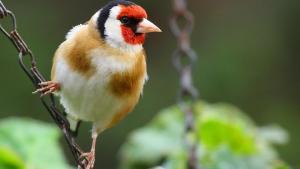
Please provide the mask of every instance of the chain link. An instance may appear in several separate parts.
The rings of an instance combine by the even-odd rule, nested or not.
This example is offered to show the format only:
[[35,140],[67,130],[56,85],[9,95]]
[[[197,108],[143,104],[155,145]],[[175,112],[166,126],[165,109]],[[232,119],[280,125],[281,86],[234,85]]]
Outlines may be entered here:
[[[45,78],[42,75],[37,67],[35,57],[33,53],[20,35],[17,30],[17,21],[14,13],[7,9],[4,5],[1,0],[0,1],[0,20],[8,17],[11,19],[11,23],[12,29],[10,30],[5,29],[0,22],[0,31],[12,42],[19,54],[19,64],[22,69],[26,74],[33,84],[36,89],[40,87],[40,82],[45,82]],[[49,113],[57,125],[62,131],[70,149],[72,153],[79,168],[82,169],[86,168],[86,163],[87,163],[86,159],[79,159],[82,152],[80,148],[75,141],[75,139],[72,134],[69,123],[65,116],[65,113],[57,108],[54,97],[51,93],[48,97],[40,97],[42,103]],[[25,59],[29,59],[30,65],[27,65],[24,63]]]
[[200,169],[198,158],[197,151],[198,139],[190,139],[189,135],[197,135],[194,126],[194,119],[193,104],[198,97],[198,90],[194,87],[192,79],[192,69],[197,58],[198,57],[196,53],[191,47],[191,43],[190,39],[194,26],[194,17],[192,13],[187,9],[187,0],[173,0],[173,5],[174,13],[170,20],[170,28],[174,35],[177,39],[177,48],[173,54],[173,62],[174,66],[178,72],[180,77],[180,87],[178,99],[181,110],[185,113],[185,133],[186,137],[185,141],[188,149],[188,160],[187,169]]

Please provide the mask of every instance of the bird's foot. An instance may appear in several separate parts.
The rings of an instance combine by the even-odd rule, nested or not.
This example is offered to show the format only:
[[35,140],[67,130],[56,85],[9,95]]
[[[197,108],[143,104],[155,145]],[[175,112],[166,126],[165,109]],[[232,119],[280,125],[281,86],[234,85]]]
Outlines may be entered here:
[[84,161],[85,163],[85,167],[86,165],[85,169],[92,169],[94,168],[95,160],[95,151],[93,150],[90,152],[81,154],[80,159]]
[[48,82],[43,82],[39,83],[40,87],[40,88],[33,92],[33,94],[41,93],[41,96],[44,96],[59,90],[60,88],[60,84],[56,82],[50,81],[46,81]]

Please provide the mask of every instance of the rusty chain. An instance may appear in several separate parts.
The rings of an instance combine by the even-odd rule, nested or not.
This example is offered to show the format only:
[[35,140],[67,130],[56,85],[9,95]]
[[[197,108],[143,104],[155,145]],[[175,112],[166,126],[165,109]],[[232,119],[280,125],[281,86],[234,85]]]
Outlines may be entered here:
[[[19,54],[19,64],[22,69],[26,74],[33,84],[36,89],[39,88],[39,84],[42,82],[45,82],[45,79],[37,68],[35,56],[18,32],[17,29],[17,21],[15,16],[13,12],[7,9],[4,5],[1,0],[0,1],[0,19],[8,18],[11,19],[12,27],[10,30],[6,29],[0,24],[0,31],[12,42]],[[62,131],[74,158],[79,168],[85,168],[86,164],[86,159],[79,159],[82,152],[78,145],[77,145],[70,129],[70,125],[68,121],[65,116],[65,113],[57,108],[53,95],[52,94],[48,96],[40,98],[42,103],[49,113],[57,125]],[[29,59],[30,64],[28,65],[25,64],[25,59]]]
[[194,24],[194,17],[192,13],[187,9],[187,0],[173,0],[173,7],[174,13],[170,20],[170,28],[177,40],[178,45],[176,49],[173,54],[173,62],[174,66],[178,72],[180,77],[180,86],[179,95],[178,99],[180,108],[185,114],[185,141],[187,146],[188,152],[188,160],[187,169],[200,169],[197,152],[197,148],[198,142],[197,138],[193,139],[190,139],[190,134],[195,136],[194,121],[193,104],[196,100],[198,96],[198,90],[194,87],[192,79],[192,69],[195,62],[197,58],[196,52],[191,48],[191,43],[190,38],[193,30]]

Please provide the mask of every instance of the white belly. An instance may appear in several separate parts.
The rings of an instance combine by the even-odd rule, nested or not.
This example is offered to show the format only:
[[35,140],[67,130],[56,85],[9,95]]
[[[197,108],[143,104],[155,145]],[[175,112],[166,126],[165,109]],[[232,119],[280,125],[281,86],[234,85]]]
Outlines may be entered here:
[[[95,64],[96,72],[90,77],[86,77],[81,74],[74,71],[70,69],[63,57],[58,57],[56,69],[56,79],[62,86],[61,90],[58,94],[60,97],[61,104],[65,107],[66,112],[74,118],[86,121],[96,122],[99,125],[108,125],[113,117],[117,113],[127,104],[126,100],[117,98],[109,92],[107,86],[109,83],[110,75],[117,71],[121,71],[125,69],[130,65],[121,62],[119,63],[109,57],[94,57],[92,53],[93,61],[91,62]],[[99,54],[99,51],[93,52]]]

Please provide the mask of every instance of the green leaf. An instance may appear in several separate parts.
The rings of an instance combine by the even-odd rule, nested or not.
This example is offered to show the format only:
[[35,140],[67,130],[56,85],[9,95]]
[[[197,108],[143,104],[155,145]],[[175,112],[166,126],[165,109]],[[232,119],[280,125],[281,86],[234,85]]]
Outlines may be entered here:
[[[128,167],[131,169],[138,168],[136,169],[151,167],[152,164],[162,160],[163,157],[166,156],[176,148],[181,146],[181,137],[177,133],[183,133],[182,119],[182,115],[178,108],[172,107],[174,108],[164,110],[163,113],[150,124],[149,123],[150,127],[142,128],[138,130],[130,135],[127,143],[123,147],[121,151],[122,165],[124,168]],[[178,112],[174,114],[168,112]]]
[[21,158],[12,150],[11,150],[8,148],[4,147],[0,147],[0,169],[25,169],[25,165]]
[[0,147],[7,147],[15,152],[25,163],[28,169],[65,169],[69,169],[70,167],[67,163],[62,151],[61,147],[59,145],[59,139],[60,135],[58,130],[55,126],[45,123],[30,119],[12,118],[7,119],[0,120]]
[[[257,127],[253,121],[243,112],[239,109],[231,105],[222,103],[220,104],[210,104],[202,102],[197,102],[194,106],[195,124],[195,132],[193,135],[198,136],[199,142],[198,148],[199,160],[203,169],[264,169],[268,168],[273,169],[281,169],[276,162],[281,161],[272,145],[273,144],[286,142],[287,134],[281,127],[273,127],[263,128]],[[167,169],[185,169],[187,165],[187,151],[184,136],[184,114],[177,106],[173,106],[163,110],[147,125],[133,132],[121,149],[121,162],[120,169],[134,169],[151,168],[157,166],[162,166]]]
[[[203,146],[209,150],[213,150],[217,149],[221,146],[227,145],[232,151],[236,153],[247,154],[251,154],[256,151],[255,144],[255,127],[252,121],[243,115],[243,113],[238,109],[230,105],[226,104],[217,104],[213,106],[207,105],[202,108],[203,111],[201,116],[198,116],[198,120],[197,124]],[[198,103],[198,107],[204,103]]]

